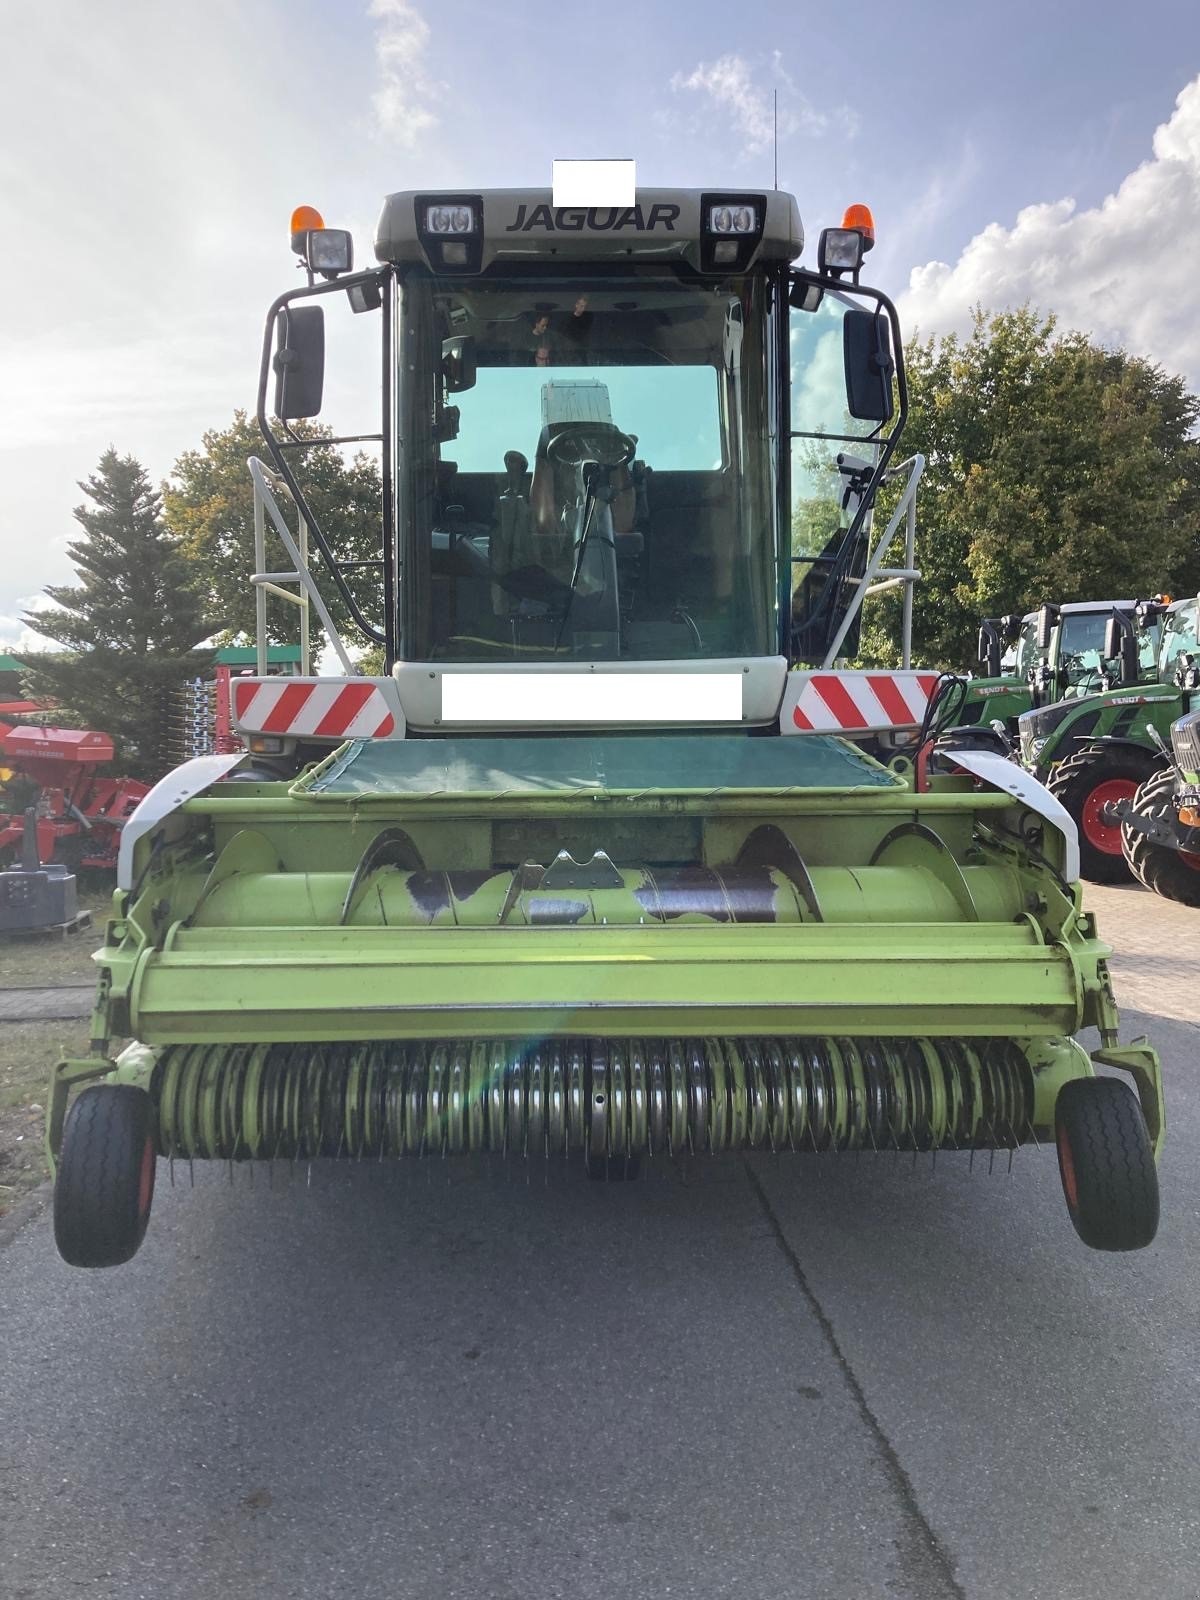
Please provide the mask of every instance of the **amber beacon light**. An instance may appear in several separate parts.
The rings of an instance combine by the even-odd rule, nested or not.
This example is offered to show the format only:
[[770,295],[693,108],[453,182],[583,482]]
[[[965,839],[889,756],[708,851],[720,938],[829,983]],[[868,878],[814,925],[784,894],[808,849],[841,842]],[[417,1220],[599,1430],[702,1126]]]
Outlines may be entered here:
[[292,212],[290,225],[291,247],[296,254],[304,255],[306,249],[305,238],[308,232],[325,228],[322,214],[312,206],[301,205]]
[[875,242],[875,227],[872,213],[869,207],[863,204],[851,204],[845,211],[841,228],[848,230],[853,229],[862,234],[864,242],[863,247],[864,253],[872,248]]

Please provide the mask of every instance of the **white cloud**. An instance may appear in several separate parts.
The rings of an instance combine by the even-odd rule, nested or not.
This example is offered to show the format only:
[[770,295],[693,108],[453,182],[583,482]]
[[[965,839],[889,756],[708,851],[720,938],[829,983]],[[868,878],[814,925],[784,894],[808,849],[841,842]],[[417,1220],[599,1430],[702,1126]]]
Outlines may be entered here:
[[375,41],[375,53],[381,82],[372,97],[378,128],[406,148],[413,149],[438,121],[430,105],[435,100],[439,86],[429,73],[426,62],[430,31],[428,23],[408,0],[371,0],[367,14],[379,23]]
[[[701,62],[691,73],[676,73],[671,80],[672,90],[702,93],[726,113],[743,143],[743,154],[755,154],[771,147],[775,133],[774,105],[772,87],[758,80],[750,62],[743,55],[727,54],[710,63]],[[832,114],[818,110],[800,91],[783,66],[781,54],[776,50],[772,56],[770,74],[779,88],[778,133],[781,139],[798,132],[819,135],[827,131],[836,117],[842,135],[857,132],[857,117],[845,107]]]
[[994,311],[1028,302],[1104,343],[1121,344],[1200,385],[1200,305],[1196,263],[1200,256],[1200,81],[1197,77],[1179,94],[1173,114],[1154,134],[1152,155],[1097,206],[1081,210],[1070,197],[1023,208],[1010,228],[993,222],[971,240],[953,265],[935,260],[913,270],[900,306],[907,326],[927,333],[968,329],[975,304]]
[[[360,260],[366,253],[379,197],[394,180],[394,159],[384,151],[347,164],[347,142],[329,129],[354,129],[378,80],[365,1],[355,8],[354,70],[329,76],[329,51],[347,32],[346,18],[332,16],[313,30],[291,28],[285,0],[213,0],[206,6],[93,5],[89,0],[59,0],[28,9],[0,52],[0,209],[24,253],[0,263],[0,553],[0,615],[10,643],[18,629],[23,598],[44,584],[74,581],[67,545],[80,532],[71,513],[83,498],[78,487],[108,445],[139,457],[156,482],[207,428],[227,426],[236,407],[254,407],[264,315],[275,295],[298,282],[286,220],[300,201],[324,207],[333,224],[354,223]],[[340,308],[329,311],[329,420],[354,433],[376,426],[377,366],[341,349]],[[378,340],[377,319],[350,317],[354,342]],[[249,36],[270,39],[275,70],[264,73],[261,54],[246,49]],[[365,374],[342,408],[342,386]]]
[[53,604],[45,593],[17,597],[13,615],[0,615],[0,652],[7,653],[52,650],[62,648],[26,625],[23,619],[25,614],[50,609]]
[[[244,351],[215,317],[178,315],[173,321],[148,313],[146,331],[120,337],[113,331],[72,325],[32,339],[13,339],[6,352],[6,388],[0,399],[0,459],[65,438],[100,438],[108,430],[119,449],[173,426],[182,445],[197,442],[189,437],[197,413],[222,423],[238,403],[249,406],[254,398],[253,373]],[[240,365],[246,369],[241,385],[233,385],[227,375]]]

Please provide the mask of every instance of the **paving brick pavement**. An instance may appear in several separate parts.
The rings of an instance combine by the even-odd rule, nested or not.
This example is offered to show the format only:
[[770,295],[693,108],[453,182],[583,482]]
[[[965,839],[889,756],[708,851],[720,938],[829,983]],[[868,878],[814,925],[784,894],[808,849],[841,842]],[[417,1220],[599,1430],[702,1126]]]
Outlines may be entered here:
[[1168,901],[1134,884],[1105,886],[1088,883],[1084,887],[1084,907],[1096,914],[1099,933],[1115,949],[1111,969],[1117,1006],[1188,1023],[1200,1029],[1200,910]]

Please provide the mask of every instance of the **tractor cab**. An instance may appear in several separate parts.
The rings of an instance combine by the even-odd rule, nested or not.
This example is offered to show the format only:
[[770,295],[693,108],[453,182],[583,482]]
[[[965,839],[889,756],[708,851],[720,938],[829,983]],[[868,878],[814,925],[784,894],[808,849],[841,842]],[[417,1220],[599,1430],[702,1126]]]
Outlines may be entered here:
[[[1135,681],[1154,678],[1163,606],[1160,601],[1120,599],[1044,604],[1037,613],[1036,640],[1040,654],[1029,680],[1034,690],[1034,706],[1042,706],[1103,691],[1117,684],[1123,674]],[[1110,648],[1109,630],[1115,620],[1118,640],[1130,641],[1124,650],[1119,642]]]

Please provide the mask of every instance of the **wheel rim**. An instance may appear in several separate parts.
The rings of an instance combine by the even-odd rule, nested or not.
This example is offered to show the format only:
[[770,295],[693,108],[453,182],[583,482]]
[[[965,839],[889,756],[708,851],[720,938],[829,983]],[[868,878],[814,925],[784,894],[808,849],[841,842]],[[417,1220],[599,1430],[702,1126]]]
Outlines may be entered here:
[[1068,1207],[1072,1213],[1078,1211],[1078,1184],[1070,1145],[1065,1130],[1060,1126],[1056,1132],[1056,1143],[1062,1184]]
[[1107,821],[1106,808],[1122,800],[1132,800],[1137,792],[1137,785],[1133,780],[1113,778],[1099,783],[1089,792],[1082,809],[1081,825],[1085,839],[1093,848],[1107,855],[1120,855],[1122,851],[1120,821]]
[[140,1221],[148,1215],[152,1199],[156,1162],[156,1150],[153,1140],[148,1136],[143,1147],[139,1175],[137,1214]]

